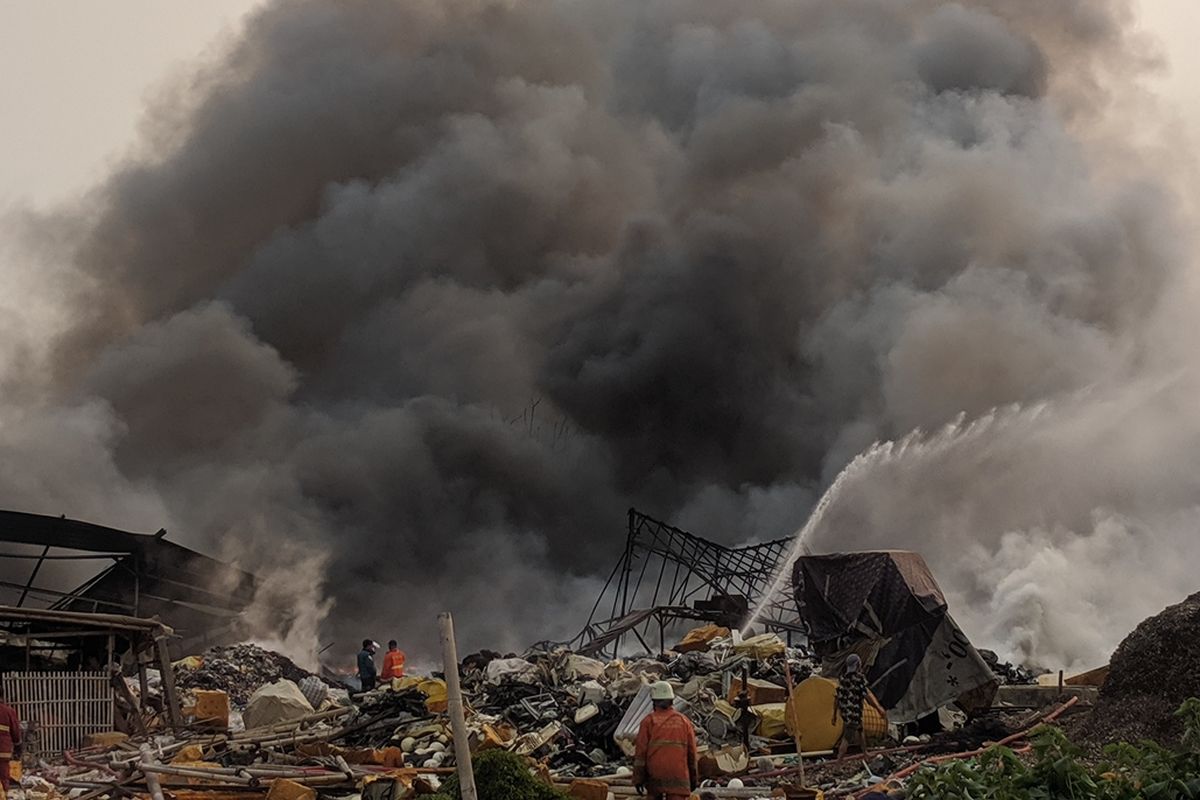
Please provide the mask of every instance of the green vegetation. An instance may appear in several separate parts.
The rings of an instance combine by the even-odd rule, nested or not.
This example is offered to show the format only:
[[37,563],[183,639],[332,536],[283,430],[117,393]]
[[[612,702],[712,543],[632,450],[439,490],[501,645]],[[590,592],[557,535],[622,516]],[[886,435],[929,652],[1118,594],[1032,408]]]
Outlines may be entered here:
[[[490,750],[474,755],[473,760],[473,771],[480,800],[562,800],[566,795],[539,781],[531,773],[525,758],[501,750]],[[437,795],[432,796],[428,800],[462,800],[457,776],[452,776],[445,782]]]
[[1082,757],[1082,753],[1058,728],[1043,726],[1031,735],[1032,756],[1021,757],[1008,748],[998,747],[970,760],[948,762],[919,771],[910,782],[907,795],[913,800],[1200,800],[1200,700],[1191,698],[1174,713],[1183,722],[1185,731],[1178,749],[1169,749],[1148,741],[1133,744],[1124,742],[1107,746],[1099,763],[1089,764]]

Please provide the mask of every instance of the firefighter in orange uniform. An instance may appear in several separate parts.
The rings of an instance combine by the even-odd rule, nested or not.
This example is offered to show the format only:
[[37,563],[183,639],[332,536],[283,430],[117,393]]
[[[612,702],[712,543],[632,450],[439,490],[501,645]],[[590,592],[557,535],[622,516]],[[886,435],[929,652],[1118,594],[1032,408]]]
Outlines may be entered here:
[[697,742],[694,729],[689,719],[673,708],[674,694],[671,685],[665,681],[651,685],[651,698],[655,709],[642,721],[637,735],[633,779],[639,795],[648,790],[651,800],[675,800],[689,797],[698,784]]
[[398,644],[396,640],[390,640],[388,643],[388,650],[384,658],[381,676],[383,680],[387,681],[404,676],[404,670],[406,659],[405,654],[398,649]]
[[10,786],[10,763],[13,758],[19,759],[21,755],[21,730],[17,710],[6,702],[2,685],[0,685],[0,784],[6,794]]

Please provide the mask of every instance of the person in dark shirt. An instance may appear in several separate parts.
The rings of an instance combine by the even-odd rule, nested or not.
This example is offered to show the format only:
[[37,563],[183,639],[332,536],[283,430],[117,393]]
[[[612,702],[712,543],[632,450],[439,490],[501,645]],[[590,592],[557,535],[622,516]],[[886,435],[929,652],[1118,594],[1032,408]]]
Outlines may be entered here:
[[865,732],[862,722],[863,707],[865,702],[869,702],[886,719],[886,713],[868,689],[865,677],[862,670],[861,658],[855,654],[850,654],[847,659],[836,691],[832,723],[835,724],[840,713],[843,723],[843,730],[839,743],[837,753],[838,758],[844,757],[852,741],[857,741],[865,754],[867,748]]
[[360,680],[362,692],[369,692],[375,688],[377,677],[374,655],[377,647],[371,639],[363,639],[362,649],[358,654],[357,660],[358,676]]

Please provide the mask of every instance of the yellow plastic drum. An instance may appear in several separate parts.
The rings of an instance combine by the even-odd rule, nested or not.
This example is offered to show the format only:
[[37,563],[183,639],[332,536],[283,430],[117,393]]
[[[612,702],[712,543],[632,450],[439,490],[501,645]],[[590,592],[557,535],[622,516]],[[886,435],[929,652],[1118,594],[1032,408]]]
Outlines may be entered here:
[[[840,715],[835,724],[832,720],[838,682],[818,676],[811,676],[796,686],[788,700],[786,718],[788,732],[794,736],[798,733],[802,738],[802,747],[805,752],[833,749],[842,734],[843,725]],[[863,724],[868,740],[876,740],[884,738],[887,732],[887,721],[868,703],[864,703]]]

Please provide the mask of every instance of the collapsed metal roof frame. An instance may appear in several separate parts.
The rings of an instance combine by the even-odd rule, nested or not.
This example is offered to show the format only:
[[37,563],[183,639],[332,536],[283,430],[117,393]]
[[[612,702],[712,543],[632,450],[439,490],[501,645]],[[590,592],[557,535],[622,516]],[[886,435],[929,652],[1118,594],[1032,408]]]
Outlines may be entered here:
[[[167,540],[165,529],[153,534],[134,533],[82,521],[0,509],[0,542],[41,547],[40,553],[0,552],[0,560],[33,561],[25,583],[0,580],[0,589],[19,594],[14,606],[24,609],[33,598],[49,605],[49,609],[60,612],[84,612],[129,615],[129,619],[153,615],[170,620],[190,641],[185,646],[201,643],[234,625],[252,598],[257,583],[253,575]],[[111,562],[100,566],[98,573],[68,592],[36,583],[44,563],[57,560]]]
[[[660,652],[665,649],[665,627],[682,620],[728,622],[731,604],[753,607],[762,599],[788,558],[794,542],[790,537],[741,547],[729,547],[707,540],[630,508],[628,512],[628,529],[625,548],[595,603],[583,631],[571,642],[579,652],[599,654],[609,650],[616,656],[626,635],[632,635],[649,653],[656,650],[645,641],[657,623]],[[806,632],[797,609],[784,603],[770,603],[758,621],[763,629],[787,635]]]

